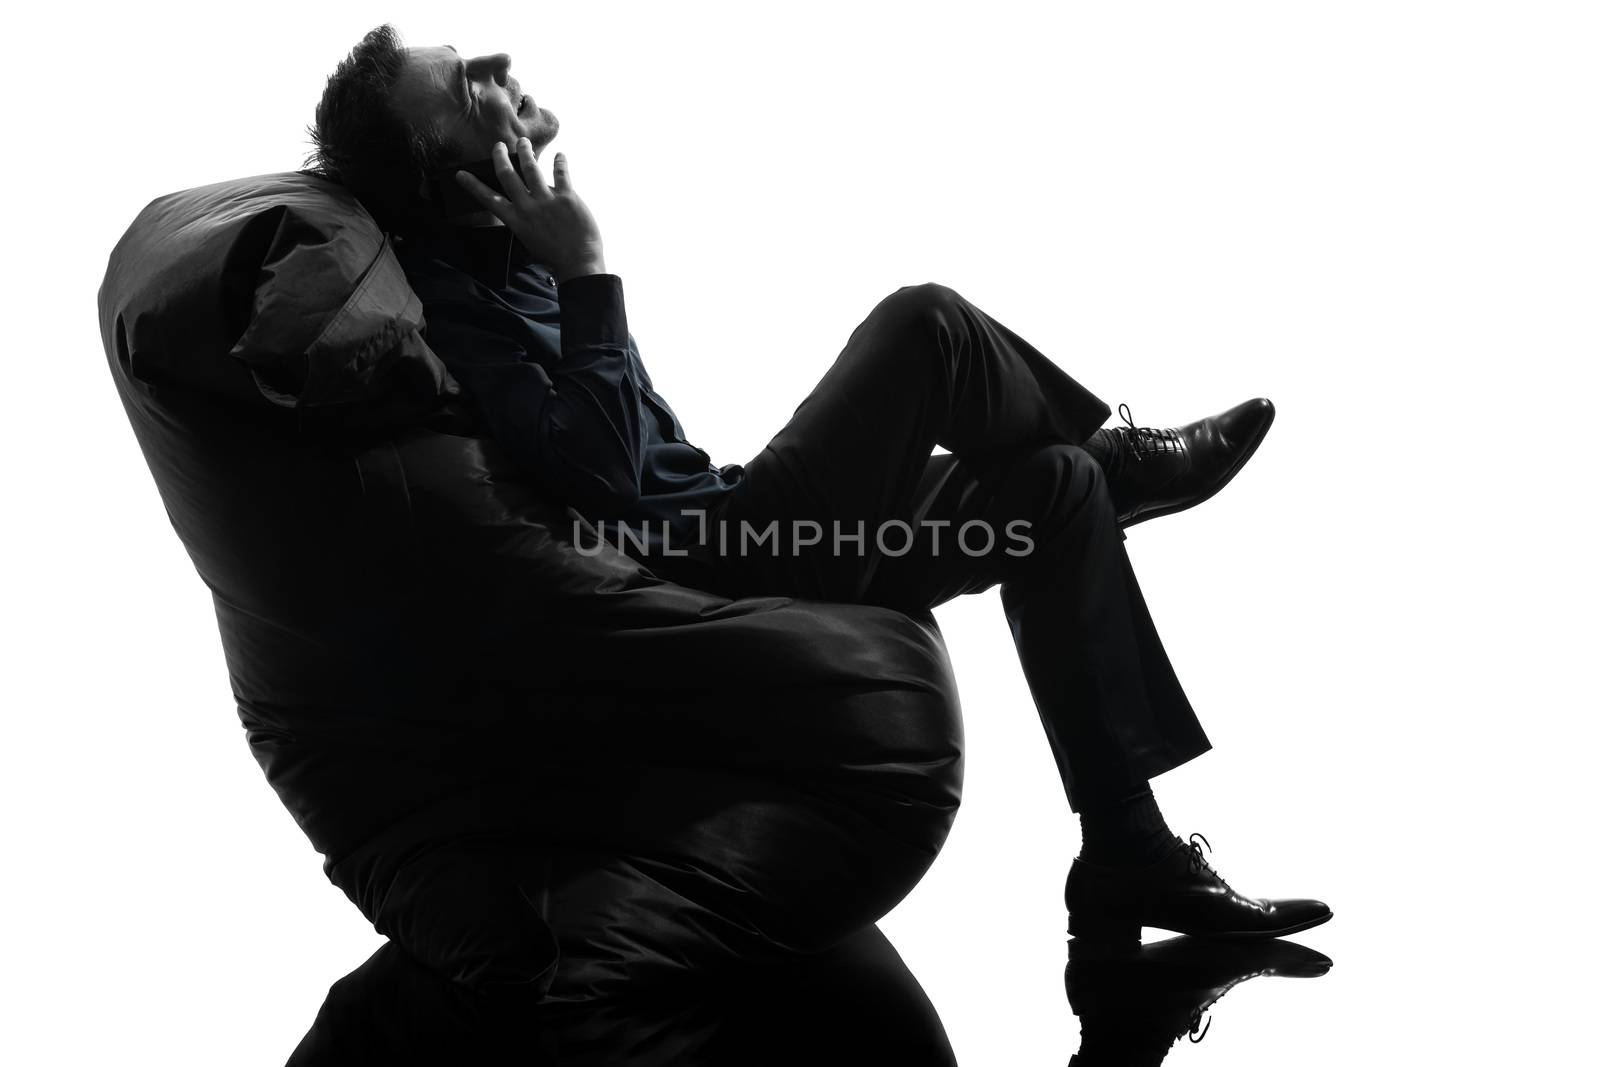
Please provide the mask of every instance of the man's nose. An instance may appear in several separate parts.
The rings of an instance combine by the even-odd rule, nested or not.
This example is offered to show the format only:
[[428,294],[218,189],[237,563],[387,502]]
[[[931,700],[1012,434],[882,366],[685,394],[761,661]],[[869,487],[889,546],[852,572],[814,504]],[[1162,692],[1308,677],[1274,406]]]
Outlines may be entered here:
[[508,71],[511,65],[512,58],[509,54],[499,53],[493,55],[479,56],[472,60],[470,65],[476,69],[473,73],[478,76],[488,76],[493,78],[497,84],[504,88],[507,84]]

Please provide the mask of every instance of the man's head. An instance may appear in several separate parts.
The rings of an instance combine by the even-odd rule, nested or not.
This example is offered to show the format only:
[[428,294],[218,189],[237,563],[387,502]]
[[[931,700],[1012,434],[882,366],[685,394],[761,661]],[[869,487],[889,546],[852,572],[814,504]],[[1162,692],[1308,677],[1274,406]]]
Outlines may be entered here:
[[427,175],[447,167],[489,157],[496,142],[528,137],[537,155],[553,140],[560,126],[553,113],[537,107],[510,75],[511,57],[502,53],[467,59],[450,46],[405,48],[393,27],[387,24],[370,31],[330,76],[309,132],[314,146],[309,168],[352,189],[385,228],[403,228],[426,207],[422,197]]

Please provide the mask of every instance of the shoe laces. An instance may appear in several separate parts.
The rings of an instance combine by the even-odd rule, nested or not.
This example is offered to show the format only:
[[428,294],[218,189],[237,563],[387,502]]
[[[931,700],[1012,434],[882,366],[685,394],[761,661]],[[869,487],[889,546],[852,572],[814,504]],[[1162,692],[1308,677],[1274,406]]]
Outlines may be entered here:
[[1196,874],[1209,873],[1220,879],[1220,875],[1205,857],[1201,847],[1203,842],[1206,851],[1210,851],[1211,847],[1208,840],[1200,833],[1196,832],[1190,834],[1187,846],[1190,871]]
[[[1192,1043],[1199,1043],[1209,1030],[1212,1019],[1209,1013],[1221,998],[1237,986],[1254,978],[1275,973],[1274,968],[1262,968],[1235,977],[1222,987],[1196,1009],[1191,1016],[1188,1038]],[[1201,1027],[1202,1019],[1206,1025]]]
[[1119,415],[1127,425],[1123,427],[1112,427],[1107,436],[1119,460],[1124,453],[1141,462],[1148,456],[1184,452],[1185,446],[1180,432],[1173,428],[1150,428],[1137,426],[1131,415],[1131,409],[1125,402],[1118,407]]

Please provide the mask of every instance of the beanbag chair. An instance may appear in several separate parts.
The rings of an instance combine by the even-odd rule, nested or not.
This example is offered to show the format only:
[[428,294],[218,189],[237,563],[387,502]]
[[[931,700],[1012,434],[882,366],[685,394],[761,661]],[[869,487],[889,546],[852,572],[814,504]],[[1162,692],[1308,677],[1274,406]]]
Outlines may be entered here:
[[626,1026],[669,990],[818,955],[872,924],[913,888],[941,847],[958,805],[962,757],[959,707],[946,653],[932,615],[777,597],[733,600],[669,581],[599,540],[579,513],[541,497],[496,447],[427,343],[426,320],[385,236],[345,190],[311,175],[290,171],[167,194],[145,207],[113,250],[98,301],[108,367],[171,521],[213,599],[238,717],[265,777],[323,859],[324,873],[407,958],[472,996],[521,1005],[569,1063],[690,1062],[691,1046],[653,1047],[652,1029]]

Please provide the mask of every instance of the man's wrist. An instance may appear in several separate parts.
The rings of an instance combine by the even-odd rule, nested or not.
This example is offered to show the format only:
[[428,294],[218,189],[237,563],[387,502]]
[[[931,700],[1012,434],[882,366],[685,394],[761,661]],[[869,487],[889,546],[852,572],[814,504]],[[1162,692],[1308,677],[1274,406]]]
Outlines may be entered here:
[[602,260],[596,258],[563,267],[559,266],[552,267],[551,273],[556,280],[558,285],[571,279],[591,275],[608,273]]

